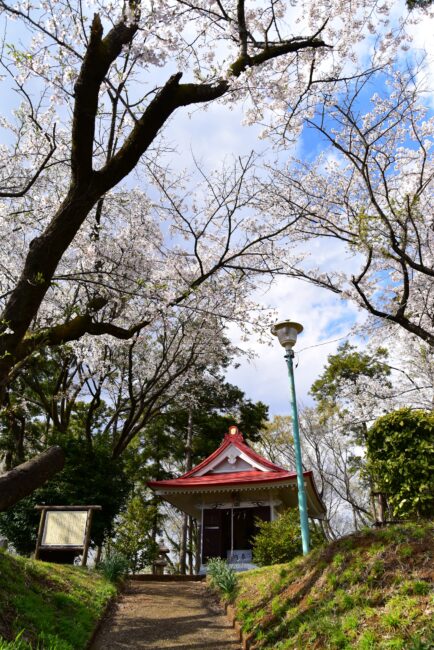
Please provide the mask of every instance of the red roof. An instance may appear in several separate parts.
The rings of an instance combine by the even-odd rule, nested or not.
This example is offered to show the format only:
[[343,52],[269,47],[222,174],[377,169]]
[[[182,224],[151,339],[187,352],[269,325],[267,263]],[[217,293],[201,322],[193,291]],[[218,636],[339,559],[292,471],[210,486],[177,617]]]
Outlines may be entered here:
[[204,468],[216,458],[227,448],[232,445],[236,447],[243,452],[253,460],[273,470],[281,471],[285,471],[280,467],[256,453],[245,443],[242,433],[236,429],[237,432],[233,434],[229,433],[226,434],[222,443],[215,451],[202,462],[180,477],[178,478],[182,479],[192,475]]
[[[250,484],[292,481],[296,480],[296,473],[284,469],[264,458],[251,449],[245,442],[243,436],[235,426],[229,429],[236,432],[226,434],[222,443],[210,456],[179,478],[156,481],[151,481],[147,484],[153,488],[180,489],[188,489],[214,486],[237,485],[248,483]],[[231,445],[235,447],[255,463],[267,469],[262,471],[256,468],[246,471],[239,471],[211,473],[204,473],[203,470],[222,454]],[[304,476],[311,476],[313,472],[307,471]],[[198,471],[203,475],[197,476]]]

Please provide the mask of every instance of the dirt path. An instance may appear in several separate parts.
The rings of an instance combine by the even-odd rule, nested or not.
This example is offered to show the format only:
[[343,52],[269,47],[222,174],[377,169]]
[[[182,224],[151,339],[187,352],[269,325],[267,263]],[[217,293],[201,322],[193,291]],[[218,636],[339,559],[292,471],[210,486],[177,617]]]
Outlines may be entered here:
[[130,582],[110,617],[102,626],[90,650],[128,650],[146,648],[157,650],[167,648],[182,650],[192,649],[199,650],[211,649],[218,650],[239,650],[240,645],[232,628],[220,608],[212,604],[206,596],[205,584],[201,582]]

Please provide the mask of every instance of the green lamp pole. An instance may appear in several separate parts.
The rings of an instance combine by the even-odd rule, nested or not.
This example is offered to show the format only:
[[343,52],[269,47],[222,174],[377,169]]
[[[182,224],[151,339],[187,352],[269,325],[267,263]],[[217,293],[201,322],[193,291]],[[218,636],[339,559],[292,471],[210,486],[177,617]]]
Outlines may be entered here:
[[271,330],[272,334],[278,337],[280,343],[285,350],[285,357],[287,364],[290,383],[293,434],[294,442],[297,479],[298,497],[303,556],[309,552],[309,525],[308,518],[306,494],[304,482],[300,440],[294,376],[293,361],[294,353],[293,348],[297,339],[297,335],[304,330],[301,324],[290,321],[282,321],[274,325]]

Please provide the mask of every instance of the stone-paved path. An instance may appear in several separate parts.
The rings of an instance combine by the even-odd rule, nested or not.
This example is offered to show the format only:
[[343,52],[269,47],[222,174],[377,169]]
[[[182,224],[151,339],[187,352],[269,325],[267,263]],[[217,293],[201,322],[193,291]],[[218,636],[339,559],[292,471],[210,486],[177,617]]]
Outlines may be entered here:
[[103,623],[90,650],[128,650],[145,648],[156,650],[167,648],[181,650],[232,650],[239,649],[240,645],[233,630],[221,609],[211,602],[206,593],[206,588],[204,582],[130,582],[110,616]]

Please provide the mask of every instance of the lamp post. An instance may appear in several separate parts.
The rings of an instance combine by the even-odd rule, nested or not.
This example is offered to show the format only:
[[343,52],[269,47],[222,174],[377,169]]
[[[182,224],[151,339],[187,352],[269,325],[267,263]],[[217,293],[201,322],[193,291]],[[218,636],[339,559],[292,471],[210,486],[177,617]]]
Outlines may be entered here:
[[287,364],[290,382],[290,387],[292,414],[293,435],[294,441],[297,481],[299,510],[302,542],[303,556],[309,552],[309,527],[306,496],[303,473],[297,408],[294,375],[293,364],[294,353],[293,348],[296,342],[298,334],[303,331],[303,327],[298,323],[290,321],[282,321],[277,323],[272,327],[271,332],[273,335],[277,336],[280,343],[285,350],[285,357]]

